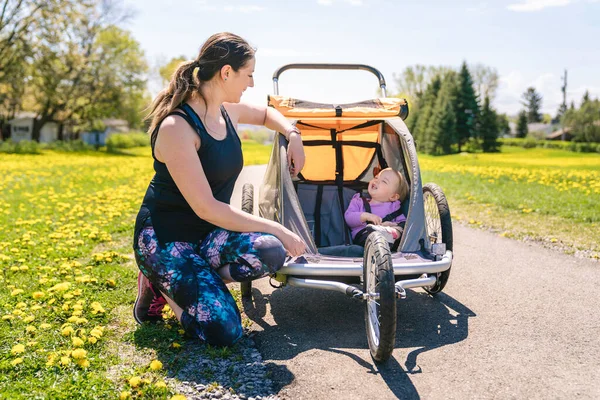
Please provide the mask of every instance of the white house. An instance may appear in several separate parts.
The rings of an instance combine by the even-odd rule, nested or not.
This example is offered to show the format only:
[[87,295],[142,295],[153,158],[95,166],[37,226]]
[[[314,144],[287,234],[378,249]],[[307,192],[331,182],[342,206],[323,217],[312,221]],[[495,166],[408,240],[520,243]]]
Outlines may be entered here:
[[[33,140],[32,136],[35,114],[31,113],[21,113],[15,118],[8,121],[11,127],[11,140],[14,142],[19,142],[23,140]],[[40,142],[45,143],[51,142],[57,140],[59,125],[55,122],[47,122],[42,126],[40,133]]]

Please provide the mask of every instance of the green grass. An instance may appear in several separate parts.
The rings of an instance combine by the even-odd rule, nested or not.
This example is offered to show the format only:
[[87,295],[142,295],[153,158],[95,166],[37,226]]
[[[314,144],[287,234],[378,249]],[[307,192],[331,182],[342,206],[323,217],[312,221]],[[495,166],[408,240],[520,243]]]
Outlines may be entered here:
[[487,154],[461,154],[439,157],[420,155],[419,159],[423,182],[435,182],[441,186],[449,200],[453,217],[475,226],[481,226],[498,232],[509,237],[534,239],[569,252],[582,251],[588,256],[597,258],[599,249],[597,239],[600,235],[600,155],[575,153],[561,150],[541,149],[525,149],[513,147],[504,147],[501,153]]
[[[50,151],[37,155],[0,154],[0,192],[0,223],[3,228],[0,236],[0,398],[72,398],[83,399],[118,398],[120,392],[130,392],[131,398],[168,398],[174,391],[161,385],[164,379],[183,366],[188,357],[228,358],[237,356],[237,349],[213,349],[185,339],[176,320],[168,319],[166,325],[137,327],[131,316],[137,271],[132,258],[131,237],[135,216],[148,183],[153,174],[149,148],[126,149],[120,155],[93,151],[67,154]],[[254,162],[262,162],[259,145],[251,143],[250,147]],[[165,368],[153,371],[150,367],[151,360],[160,360]],[[239,291],[231,289],[235,298],[240,299]],[[267,157],[270,146],[262,146]]]

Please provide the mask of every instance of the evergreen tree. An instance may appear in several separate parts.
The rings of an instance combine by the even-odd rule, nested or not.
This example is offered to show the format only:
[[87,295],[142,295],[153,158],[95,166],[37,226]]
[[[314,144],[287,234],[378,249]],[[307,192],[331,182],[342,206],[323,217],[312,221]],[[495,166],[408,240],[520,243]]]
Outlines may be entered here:
[[456,132],[456,117],[454,109],[454,104],[456,100],[456,86],[454,83],[454,73],[448,73],[443,81],[434,104],[427,126],[425,133],[425,139],[423,145],[423,151],[429,154],[449,154],[451,151],[451,146],[457,143],[458,140]]
[[497,123],[498,127],[499,137],[506,136],[510,135],[510,127],[509,120],[506,114],[497,114]]
[[542,115],[540,111],[542,103],[542,96],[536,91],[534,87],[529,87],[523,95],[523,100],[522,104],[526,107],[527,113],[528,122],[531,123],[542,122]]
[[439,76],[436,76],[428,86],[423,97],[423,99],[420,103],[420,108],[417,121],[416,121],[413,134],[415,142],[418,146],[417,150],[421,150],[421,146],[426,139],[425,135],[428,122],[430,117],[439,91],[441,86],[441,80]]
[[476,136],[475,127],[476,129],[476,118],[479,113],[479,109],[471,75],[467,67],[466,62],[463,62],[458,77],[456,99],[455,105],[456,123],[456,128],[458,139],[458,150],[461,151],[461,147],[467,142],[469,138]]
[[516,137],[519,138],[524,138],[527,136],[528,132],[528,116],[527,112],[524,110],[519,113],[517,122],[516,131]]
[[497,139],[499,134],[498,125],[498,117],[490,104],[489,98],[486,95],[480,116],[480,124],[479,129],[480,137],[482,140],[482,148],[484,152],[492,152],[497,151],[498,145]]

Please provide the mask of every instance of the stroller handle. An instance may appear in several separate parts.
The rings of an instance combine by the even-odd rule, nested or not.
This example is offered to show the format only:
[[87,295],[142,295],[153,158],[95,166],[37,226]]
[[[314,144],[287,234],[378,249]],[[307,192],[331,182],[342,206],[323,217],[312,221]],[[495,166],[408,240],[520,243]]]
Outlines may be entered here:
[[274,94],[279,95],[278,84],[280,74],[289,69],[323,69],[334,70],[332,69],[341,70],[363,70],[371,72],[378,78],[383,97],[386,97],[386,82],[381,72],[375,68],[371,66],[363,64],[339,64],[317,63],[296,63],[285,65],[279,68],[274,72],[273,76]]

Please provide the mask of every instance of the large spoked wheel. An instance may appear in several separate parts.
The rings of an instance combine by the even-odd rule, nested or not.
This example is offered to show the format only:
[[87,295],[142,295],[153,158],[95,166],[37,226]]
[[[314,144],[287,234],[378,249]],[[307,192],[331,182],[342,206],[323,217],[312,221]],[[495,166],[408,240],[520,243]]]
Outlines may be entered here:
[[[439,186],[433,183],[427,183],[423,188],[424,207],[427,233],[429,239],[431,244],[438,243],[445,243],[447,250],[453,250],[453,240],[451,216],[448,204],[445,195]],[[451,267],[447,270],[437,274],[435,286],[423,288],[429,293],[433,294],[441,292],[447,283],[449,278]]]
[[395,344],[396,328],[396,296],[393,266],[389,245],[385,238],[378,232],[374,232],[367,237],[363,262],[364,293],[367,294],[365,312],[366,333],[371,354],[375,362],[384,362],[388,360],[392,353]]
[[[241,207],[242,211],[253,214],[254,200],[254,189],[253,184],[247,183],[243,185],[242,192],[242,203]],[[248,281],[246,282],[241,282],[241,293],[243,298],[251,298],[252,281]]]

